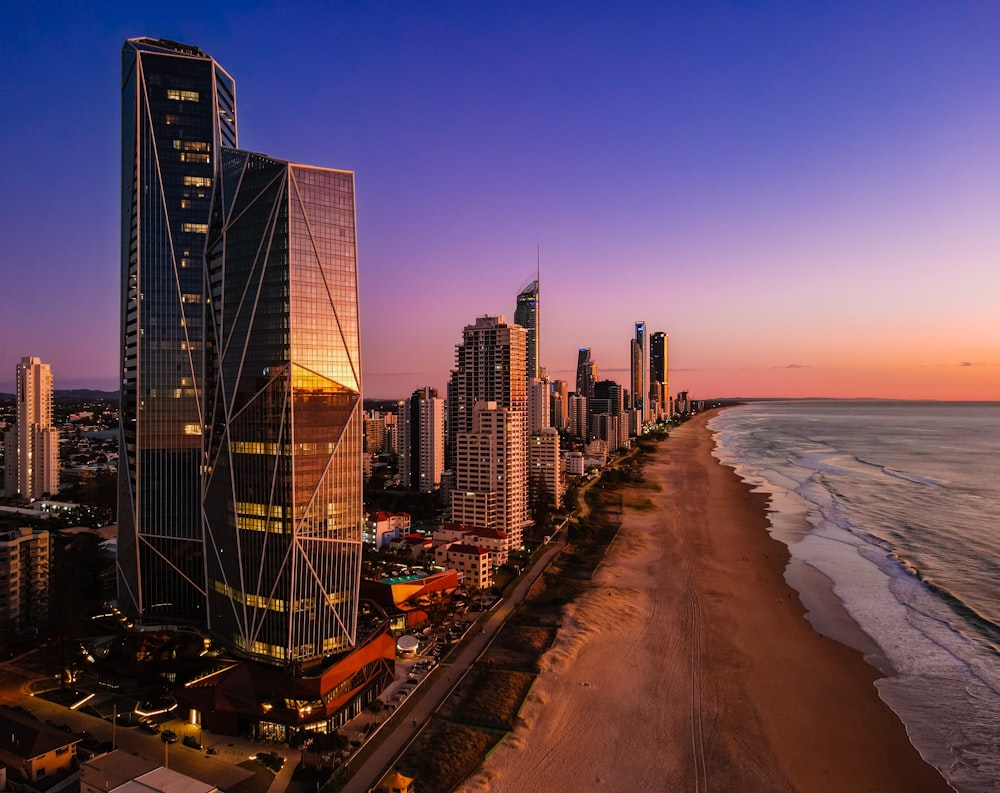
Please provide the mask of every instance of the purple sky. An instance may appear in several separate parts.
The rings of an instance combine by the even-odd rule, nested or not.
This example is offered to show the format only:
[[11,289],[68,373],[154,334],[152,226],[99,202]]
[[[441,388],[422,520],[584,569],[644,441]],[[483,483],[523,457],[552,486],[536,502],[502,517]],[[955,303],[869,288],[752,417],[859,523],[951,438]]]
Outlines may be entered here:
[[542,282],[542,362],[553,376],[571,378],[578,347],[591,347],[602,374],[624,382],[634,320],[670,334],[671,391],[687,389],[695,396],[877,396],[1000,399],[1000,3],[980,2],[696,3],[244,3],[238,12],[217,4],[20,3],[6,10],[0,59],[3,248],[0,287],[0,390],[11,390],[16,361],[29,354],[51,363],[57,388],[118,386],[120,47],[127,36],[165,37],[201,46],[236,78],[241,147],[301,162],[356,171],[363,363],[366,397],[402,397],[420,385],[444,386],[463,327],[482,314],[513,314],[516,291],[532,274],[540,245]]

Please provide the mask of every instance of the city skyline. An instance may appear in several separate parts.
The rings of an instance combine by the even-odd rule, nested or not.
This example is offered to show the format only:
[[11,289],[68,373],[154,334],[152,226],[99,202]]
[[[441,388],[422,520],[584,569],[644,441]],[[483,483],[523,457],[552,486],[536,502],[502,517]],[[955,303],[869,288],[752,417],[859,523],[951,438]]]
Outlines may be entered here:
[[[119,204],[117,49],[126,37],[163,37],[198,45],[241,78],[241,133],[259,149],[298,162],[334,162],[357,173],[364,395],[399,399],[426,385],[444,390],[454,351],[454,330],[474,316],[512,313],[510,295],[539,267],[545,274],[542,360],[550,378],[573,381],[576,351],[589,347],[604,376],[628,383],[627,342],[637,316],[671,336],[670,388],[700,398],[716,396],[833,396],[1000,399],[1000,329],[993,318],[1000,278],[994,263],[1000,198],[991,183],[1000,165],[994,45],[1000,12],[984,5],[842,4],[831,10],[772,4],[746,9],[728,6],[587,8],[573,14],[554,5],[473,8],[451,3],[420,10],[377,4],[330,10],[262,5],[236,13],[210,4],[195,11],[110,4],[99,14],[42,4],[13,9],[3,52],[4,99],[19,109],[0,134],[11,157],[2,205],[9,227],[1,330],[9,360],[0,364],[0,391],[13,391],[11,368],[22,355],[40,356],[59,373],[59,387],[117,388],[119,326],[117,261]],[[312,75],[301,90],[285,90],[296,73]],[[332,49],[329,30],[351,30]],[[19,299],[45,290],[45,302]]]

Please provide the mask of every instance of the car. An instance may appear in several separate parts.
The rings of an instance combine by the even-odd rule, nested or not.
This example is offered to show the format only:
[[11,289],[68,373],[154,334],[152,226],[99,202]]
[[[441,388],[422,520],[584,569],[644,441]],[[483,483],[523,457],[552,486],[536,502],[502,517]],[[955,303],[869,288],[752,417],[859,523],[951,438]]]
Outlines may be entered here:
[[154,735],[160,732],[160,727],[157,723],[150,719],[143,719],[139,724],[139,729],[149,734]]
[[163,731],[160,735],[161,740],[166,743],[171,744],[177,742],[178,738],[177,734],[173,731],[168,729]]

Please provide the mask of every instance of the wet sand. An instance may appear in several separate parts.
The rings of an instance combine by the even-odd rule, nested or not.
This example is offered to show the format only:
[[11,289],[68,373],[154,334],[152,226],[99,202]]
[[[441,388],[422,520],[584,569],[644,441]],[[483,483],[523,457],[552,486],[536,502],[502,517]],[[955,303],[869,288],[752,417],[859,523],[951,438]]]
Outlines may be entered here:
[[678,428],[645,465],[645,484],[625,490],[624,527],[595,575],[593,589],[569,608],[565,623],[522,713],[522,722],[462,790],[467,792],[522,793],[539,790],[680,791],[799,791],[806,793],[877,791],[951,791],[942,777],[919,757],[897,716],[878,698],[874,683],[879,674],[858,651],[817,633],[806,619],[798,596],[784,580],[788,549],[767,534],[766,496],[756,493],[713,457],[707,413]]

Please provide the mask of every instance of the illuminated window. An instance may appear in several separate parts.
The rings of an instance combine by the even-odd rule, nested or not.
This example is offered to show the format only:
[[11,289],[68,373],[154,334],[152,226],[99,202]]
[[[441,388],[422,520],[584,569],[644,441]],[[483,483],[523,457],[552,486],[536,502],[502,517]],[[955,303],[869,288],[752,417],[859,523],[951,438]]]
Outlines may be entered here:
[[[173,148],[176,150],[203,152],[209,151],[209,145],[207,142],[195,141],[173,140]],[[185,180],[185,184],[187,184],[187,180]]]
[[167,98],[172,100],[196,102],[200,101],[200,97],[198,91],[189,91],[173,89],[167,89]]
[[181,152],[179,156],[181,162],[196,163],[203,163],[208,164],[210,161],[210,155],[207,153]]
[[211,187],[212,183],[212,179],[210,177],[190,176],[184,176],[184,186],[207,187]]
[[208,228],[208,223],[182,223],[182,231],[192,233],[207,234]]

